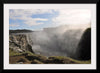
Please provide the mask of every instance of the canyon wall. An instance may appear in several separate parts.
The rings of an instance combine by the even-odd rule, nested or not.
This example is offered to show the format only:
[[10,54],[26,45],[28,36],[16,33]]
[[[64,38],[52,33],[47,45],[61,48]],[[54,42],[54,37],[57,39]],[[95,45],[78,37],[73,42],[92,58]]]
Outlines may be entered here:
[[9,37],[9,49],[19,53],[27,51],[29,51],[33,53],[34,53],[32,49],[31,44],[30,46],[27,40],[27,36],[24,34],[20,34],[16,35],[14,34],[10,34]]

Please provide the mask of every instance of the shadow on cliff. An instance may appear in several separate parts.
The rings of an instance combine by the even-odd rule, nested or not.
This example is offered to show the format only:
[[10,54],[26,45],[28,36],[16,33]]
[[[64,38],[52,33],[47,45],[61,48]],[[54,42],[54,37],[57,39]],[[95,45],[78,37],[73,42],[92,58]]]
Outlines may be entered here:
[[91,59],[91,28],[87,28],[89,29],[86,29],[81,38],[77,48],[77,53],[76,51],[77,54],[77,58],[75,59],[83,60],[87,60]]

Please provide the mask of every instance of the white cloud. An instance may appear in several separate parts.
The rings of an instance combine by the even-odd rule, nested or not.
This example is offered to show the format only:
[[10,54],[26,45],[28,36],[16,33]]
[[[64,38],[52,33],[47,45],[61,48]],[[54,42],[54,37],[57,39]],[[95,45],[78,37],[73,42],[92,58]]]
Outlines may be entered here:
[[[37,14],[54,13],[52,12],[54,11],[59,12],[58,16],[52,18],[53,23],[51,23],[55,25],[53,26],[62,25],[71,25],[72,27],[72,24],[75,28],[75,25],[78,25],[78,27],[84,27],[91,26],[89,24],[91,21],[91,11],[87,9],[59,9],[61,10],[54,9],[56,10],[48,9],[33,9],[35,10],[29,9],[11,9],[10,12],[9,16],[11,20],[12,19],[15,20],[20,19],[18,20],[23,20],[23,22],[29,26],[38,25],[43,24],[43,22],[47,21],[48,21],[48,19],[42,18],[36,18],[31,16]],[[38,21],[42,21],[42,22],[38,22]],[[86,25],[87,24],[89,25]]]
[[13,23],[8,26],[13,27],[18,27],[19,25],[20,24]]
[[11,9],[9,13],[10,17],[9,15],[10,19],[20,19],[22,17],[30,17],[34,14],[41,14],[48,13],[52,13],[54,12],[50,9],[43,9],[45,10],[39,9],[33,9],[35,10],[29,9]]
[[32,15],[37,14],[51,13],[53,13],[52,10],[47,10],[49,9],[43,10],[37,9],[31,10],[33,9],[11,9],[9,13],[9,18],[13,20],[20,19],[18,20],[23,20],[25,24],[29,25],[30,26],[42,24],[44,23],[40,23],[36,21],[48,21],[48,19],[40,18],[35,18],[31,17]]
[[34,20],[28,20],[23,23],[30,25],[28,26],[30,26],[43,24],[43,22],[37,22]]
[[[88,25],[91,22],[91,11],[86,9],[76,9],[74,10],[74,9],[67,9],[67,10],[58,10],[59,11],[59,15],[51,20],[53,20],[54,23],[57,25],[74,25],[75,26],[76,25],[76,26],[79,26],[79,27],[81,28],[81,27],[85,27],[90,25]],[[82,26],[80,27],[80,26]]]
[[48,19],[39,18],[35,18],[32,20],[39,21],[48,21]]
[[39,21],[48,21],[48,19],[38,18],[25,18],[24,21],[24,23],[30,26],[43,24],[43,22],[36,22]]

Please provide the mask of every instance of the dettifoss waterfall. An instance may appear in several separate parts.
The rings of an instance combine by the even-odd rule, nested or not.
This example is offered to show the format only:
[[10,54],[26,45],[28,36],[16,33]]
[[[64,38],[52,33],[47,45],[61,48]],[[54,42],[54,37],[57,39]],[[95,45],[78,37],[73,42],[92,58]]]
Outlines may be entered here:
[[82,35],[84,30],[80,29],[72,29],[68,28],[68,29],[65,27],[58,27],[54,28],[46,28],[40,31],[34,31],[30,33],[27,33],[27,36],[29,44],[31,45],[33,50],[36,54],[40,54],[46,56],[63,56],[74,57],[76,54],[78,44]]

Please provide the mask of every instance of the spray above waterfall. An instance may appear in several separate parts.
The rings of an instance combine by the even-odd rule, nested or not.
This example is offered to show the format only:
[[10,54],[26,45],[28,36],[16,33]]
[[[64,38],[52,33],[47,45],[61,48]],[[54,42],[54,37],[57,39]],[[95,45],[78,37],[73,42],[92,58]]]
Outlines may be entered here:
[[85,29],[77,28],[79,29],[74,29],[65,25],[61,26],[55,27],[46,28],[42,29],[44,30],[36,31],[31,32],[33,33],[29,33],[27,34],[28,40],[28,41],[32,47],[32,49],[33,49],[35,53],[40,54],[47,56],[63,56],[74,57],[76,53],[77,49],[76,49],[80,40],[81,37]]

